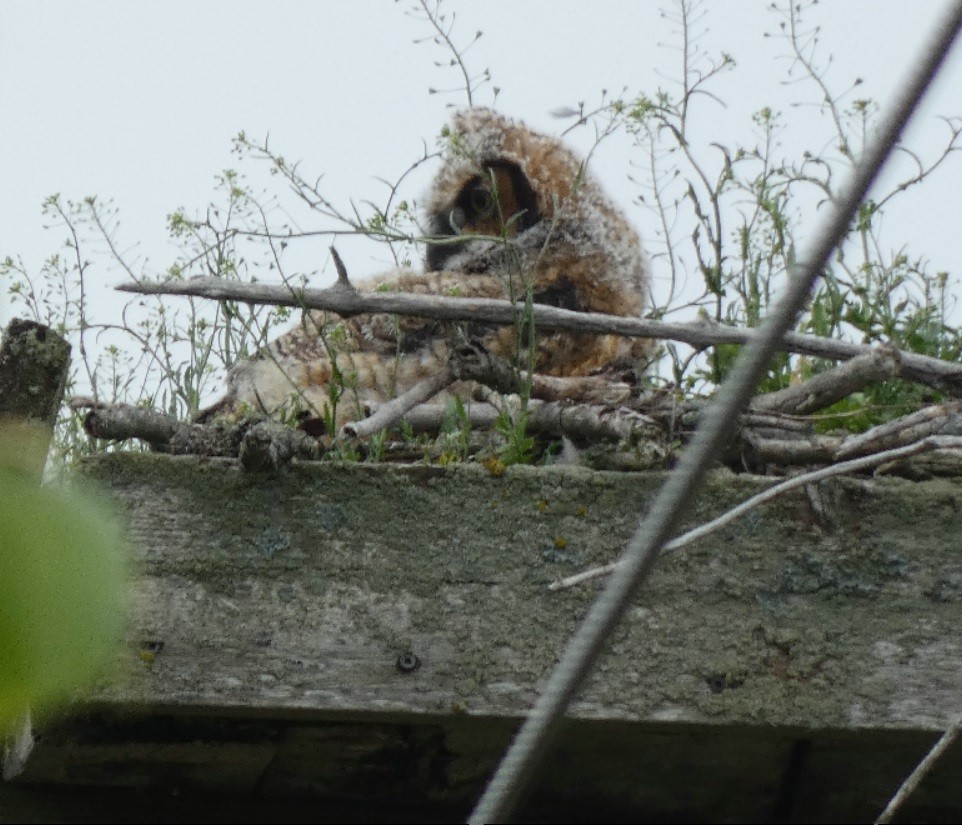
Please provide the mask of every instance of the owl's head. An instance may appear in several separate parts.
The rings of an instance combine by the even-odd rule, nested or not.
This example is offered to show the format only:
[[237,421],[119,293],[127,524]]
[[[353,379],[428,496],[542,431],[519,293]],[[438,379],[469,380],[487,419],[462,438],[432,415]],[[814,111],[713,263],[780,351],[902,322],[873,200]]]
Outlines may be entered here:
[[[475,272],[497,271],[499,255],[507,246],[546,267],[552,258],[562,268],[577,261],[593,271],[600,287],[609,281],[613,292],[631,292],[640,298],[630,303],[639,308],[648,280],[647,263],[634,230],[585,168],[584,162],[557,138],[536,132],[519,122],[483,107],[456,112],[446,132],[441,167],[426,198],[426,229],[433,242],[428,241],[425,264],[429,271],[448,269]],[[579,306],[601,309],[608,301],[592,301],[582,288]]]
[[[428,245],[426,264],[429,270],[443,269],[447,261],[463,251],[473,237],[514,238],[553,217],[560,205],[559,196],[565,196],[581,170],[581,164],[570,151],[556,140],[533,132],[523,125],[484,107],[457,112],[445,134],[444,161],[427,197],[428,234],[443,241]],[[463,236],[463,244],[448,240]]]

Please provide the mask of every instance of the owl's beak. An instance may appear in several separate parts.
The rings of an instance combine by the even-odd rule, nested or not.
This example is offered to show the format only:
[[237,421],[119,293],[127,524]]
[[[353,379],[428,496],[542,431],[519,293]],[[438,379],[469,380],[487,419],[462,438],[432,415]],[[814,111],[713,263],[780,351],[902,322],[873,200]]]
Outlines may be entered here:
[[426,247],[425,264],[427,271],[437,272],[445,269],[447,263],[450,259],[464,250],[465,242],[461,241],[452,243],[437,243],[428,241]]
[[466,216],[463,209],[459,207],[455,207],[449,212],[448,219],[449,226],[453,234],[458,235],[462,234],[466,221]]

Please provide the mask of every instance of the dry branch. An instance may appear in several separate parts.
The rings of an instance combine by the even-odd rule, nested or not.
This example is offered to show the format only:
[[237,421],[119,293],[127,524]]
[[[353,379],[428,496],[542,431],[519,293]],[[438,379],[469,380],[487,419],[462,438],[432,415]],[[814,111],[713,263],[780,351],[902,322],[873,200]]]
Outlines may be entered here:
[[[153,282],[128,282],[117,286],[120,291],[156,295],[196,296],[214,299],[328,310],[343,316],[371,313],[410,315],[446,321],[471,321],[502,325],[514,323],[518,310],[511,302],[503,300],[357,291],[344,281],[325,289],[296,288],[292,286],[239,282],[207,277],[181,281]],[[753,330],[727,327],[703,321],[696,323],[675,323],[568,310],[536,304],[531,312],[538,329],[596,333],[681,341],[697,348],[720,344],[746,344],[754,334]],[[900,350],[900,377],[927,384],[955,396],[962,396],[962,365]],[[875,351],[876,347],[797,333],[787,333],[780,344],[781,350],[827,359],[846,360]]]
[[[175,418],[153,409],[130,406],[106,406],[98,404],[86,414],[83,423],[84,430],[90,437],[119,441],[131,438],[137,438],[147,443],[156,449],[160,449],[169,443],[181,425]],[[82,402],[76,400],[70,404],[73,408],[83,406]]]
[[764,432],[791,433],[810,435],[812,430],[811,423],[808,419],[790,416],[791,415],[773,413],[769,414],[756,412],[750,408],[740,417],[742,426]]
[[[680,402],[670,394],[649,394],[633,399],[633,388],[618,376],[554,377],[517,372],[511,364],[472,341],[466,341],[453,349],[449,368],[420,382],[400,397],[371,407],[367,418],[343,425],[340,438],[363,439],[405,420],[414,432],[440,432],[447,415],[445,406],[423,404],[455,380],[474,380],[493,398],[515,394],[519,383],[531,381],[526,427],[530,433],[552,439],[566,437],[584,443],[601,440],[620,442],[631,454],[629,466],[664,466],[674,440],[686,441],[704,404],[699,400]],[[893,348],[879,348],[816,376],[802,384],[755,399],[750,410],[739,417],[739,432],[726,461],[762,473],[766,467],[823,464],[913,442],[927,435],[962,433],[962,402],[939,405],[859,436],[845,438],[812,434],[810,422],[799,417],[878,380],[890,377],[898,369],[899,355]],[[316,459],[321,448],[301,432],[295,437],[282,435],[283,428],[251,427],[251,423],[183,424],[159,412],[140,408],[97,405],[81,400],[78,406],[94,407],[84,420],[89,435],[110,439],[140,438],[159,451],[217,456],[240,456],[245,469],[279,468],[293,458]],[[466,406],[467,421],[472,428],[492,429],[498,415],[496,406],[475,403]],[[352,288],[340,282],[334,290],[353,292]]]
[[842,442],[841,437],[824,436],[811,434],[798,436],[793,438],[772,438],[759,435],[757,431],[749,429],[742,429],[741,436],[745,452],[745,464],[753,470],[758,470],[762,465],[789,466],[823,464],[832,462]]
[[[617,378],[613,379],[604,375],[560,377],[532,373],[530,394],[532,398],[548,401],[576,401],[580,403],[603,405],[617,405],[627,403],[633,392],[632,385]],[[523,378],[528,374],[521,373]]]
[[306,459],[319,459],[322,453],[319,443],[302,431],[293,429],[275,421],[260,421],[247,429],[241,440],[238,452],[238,457],[244,470],[251,472],[277,470],[289,464],[293,458]]
[[341,427],[341,437],[356,438],[365,438],[396,424],[413,408],[425,402],[446,388],[455,379],[450,369],[445,369],[440,372],[421,381],[399,396],[378,406],[369,416],[361,420],[347,423]]
[[564,436],[585,441],[611,439],[637,444],[643,441],[660,444],[665,441],[664,429],[649,417],[639,412],[624,408],[611,408],[606,406],[533,401],[529,406],[529,427],[533,432],[555,438]]
[[[213,456],[239,457],[246,470],[262,470],[281,467],[293,459],[317,459],[323,451],[318,441],[301,431],[271,421],[200,424],[181,423],[164,413],[123,405],[98,405],[85,417],[84,426],[88,435],[110,440],[141,439],[160,452]],[[646,466],[661,466],[667,454],[665,431],[655,420],[638,411],[601,405],[532,401],[528,409],[528,432],[548,438],[568,437],[582,441],[615,440],[635,446],[645,444]],[[344,426],[341,435],[351,438],[369,436],[404,419],[415,433],[439,432],[448,414],[447,407],[439,404],[421,404],[411,407],[413,393],[403,403],[397,404],[404,396],[373,408],[369,418]],[[465,405],[465,415],[472,428],[491,430],[500,412],[491,404],[474,402]],[[446,371],[416,387],[421,395],[429,398],[451,378]],[[76,407],[83,407],[83,400],[77,400]]]
[[[406,412],[403,418],[414,434],[435,433],[439,432],[449,414],[448,408],[442,404],[428,404],[419,405]],[[472,429],[488,429],[492,428],[500,413],[493,405],[482,402],[475,402],[464,406],[465,415],[468,423]]]
[[927,407],[892,421],[874,427],[864,433],[848,436],[840,446],[834,458],[841,459],[872,453],[892,447],[916,441],[931,435],[940,435],[953,436],[962,435],[962,402],[948,402]]
[[750,406],[752,410],[777,412],[798,415],[806,415],[826,407],[875,382],[893,378],[899,374],[900,358],[899,351],[891,346],[881,346],[870,352],[857,356],[842,364],[813,376],[805,382],[754,398]]
[[153,450],[181,455],[237,457],[241,440],[250,423],[244,423],[240,426],[191,424],[179,421],[174,417],[156,410],[121,404],[109,405],[76,396],[69,404],[76,410],[90,408],[83,421],[84,431],[91,437],[112,441],[122,441],[133,438],[146,442]]
[[[866,469],[883,463],[916,455],[933,450],[949,450],[962,451],[962,438],[956,437],[933,436],[906,446],[851,460],[796,476],[779,483],[750,498],[716,518],[678,536],[665,544],[663,548],[665,552],[673,551],[704,537],[733,521],[753,509],[772,500],[793,489],[811,484],[826,478]],[[561,590],[606,575],[615,570],[617,563],[598,567],[555,581],[548,586],[550,590]]]
[[466,341],[453,348],[450,357],[450,364],[454,377],[459,380],[476,381],[501,394],[513,394],[518,392],[520,385],[529,384],[529,397],[546,401],[573,401],[581,403],[614,405],[628,402],[633,392],[633,385],[621,380],[621,376],[603,375],[579,376],[554,376],[515,370],[508,361],[489,351],[481,343]]

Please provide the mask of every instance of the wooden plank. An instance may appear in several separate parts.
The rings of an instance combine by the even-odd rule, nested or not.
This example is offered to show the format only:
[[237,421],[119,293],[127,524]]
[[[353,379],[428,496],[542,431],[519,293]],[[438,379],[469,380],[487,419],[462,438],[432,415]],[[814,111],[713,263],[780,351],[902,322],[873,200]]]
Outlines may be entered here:
[[[87,461],[83,475],[106,486],[127,515],[137,557],[129,640],[114,675],[92,691],[79,722],[52,728],[26,766],[26,780],[101,783],[135,784],[176,776],[182,788],[310,795],[382,805],[407,784],[412,802],[468,806],[598,586],[550,593],[546,583],[616,555],[663,476],[603,473],[568,467],[514,468],[495,478],[478,466],[453,467],[299,464],[278,475],[243,474],[234,462],[141,454],[110,454]],[[951,480],[912,483],[893,479],[830,480],[817,485],[818,515],[805,492],[789,496],[662,560],[571,714],[572,732],[545,773],[540,810],[580,781],[595,806],[689,816],[708,807],[746,818],[801,811],[826,798],[826,782],[839,779],[837,742],[852,750],[875,743],[887,770],[862,778],[850,797],[837,795],[836,811],[870,817],[957,709],[962,690],[962,486]],[[691,523],[703,522],[771,483],[768,479],[715,473]],[[195,752],[144,748],[174,718],[188,729],[219,720],[233,733],[220,739],[186,734],[177,742],[197,742]],[[945,789],[930,805],[960,807],[958,792],[936,777]],[[254,724],[266,727],[248,740],[235,734]],[[109,749],[89,732],[113,731]],[[143,779],[122,769],[129,758]]]
[[[515,716],[527,708],[558,650],[595,593],[597,585],[550,593],[546,583],[591,564],[607,561],[620,549],[662,476],[604,473],[564,468],[512,468],[499,479],[474,466],[446,469],[323,464],[294,466],[280,477],[243,475],[233,463],[143,455],[107,455],[87,463],[86,476],[104,482],[126,511],[144,575],[135,583],[133,639],[164,643],[149,669],[132,653],[125,676],[97,692],[100,699],[251,708],[447,712],[454,708],[478,714]],[[884,479],[830,481],[818,487],[829,525],[820,525],[804,495],[791,496],[662,561],[573,714],[580,717],[841,727],[913,727],[938,731],[948,720],[962,691],[962,646],[957,629],[962,587],[962,489],[953,481],[916,483]],[[767,484],[764,479],[718,473],[694,520],[714,516]],[[408,673],[397,662],[410,651],[420,665]]]

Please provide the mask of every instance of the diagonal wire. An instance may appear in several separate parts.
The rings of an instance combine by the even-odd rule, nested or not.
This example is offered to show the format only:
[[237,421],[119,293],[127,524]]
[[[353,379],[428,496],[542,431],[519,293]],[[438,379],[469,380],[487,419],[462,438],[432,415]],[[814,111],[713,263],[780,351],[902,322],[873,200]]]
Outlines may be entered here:
[[742,352],[728,380],[719,389],[681,461],[660,490],[646,518],[640,522],[609,581],[570,640],[545,687],[502,760],[470,818],[469,823],[505,822],[546,748],[564,712],[600,654],[608,635],[620,620],[633,594],[651,569],[665,540],[672,534],[701,485],[708,468],[733,432],[736,418],[752,396],[770,358],[784,333],[793,326],[812,288],[836,245],[840,242],[886,158],[894,148],[907,121],[942,64],[962,25],[962,0],[952,0],[918,56],[891,107],[880,122],[877,135],[854,170],[853,177],[821,221],[805,255],[794,265],[786,292]]

